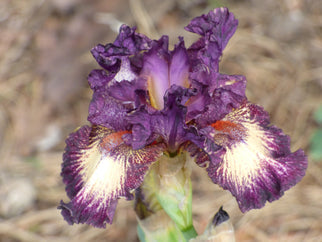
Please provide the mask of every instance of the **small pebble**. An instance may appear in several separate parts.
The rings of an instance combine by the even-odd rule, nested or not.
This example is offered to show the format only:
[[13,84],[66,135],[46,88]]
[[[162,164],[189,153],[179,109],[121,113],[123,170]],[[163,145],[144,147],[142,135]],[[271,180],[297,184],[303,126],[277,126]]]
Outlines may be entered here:
[[4,217],[9,218],[20,214],[32,207],[36,199],[36,190],[34,186],[31,181],[25,178],[20,178],[16,179],[7,179],[1,184],[0,191],[0,215]]

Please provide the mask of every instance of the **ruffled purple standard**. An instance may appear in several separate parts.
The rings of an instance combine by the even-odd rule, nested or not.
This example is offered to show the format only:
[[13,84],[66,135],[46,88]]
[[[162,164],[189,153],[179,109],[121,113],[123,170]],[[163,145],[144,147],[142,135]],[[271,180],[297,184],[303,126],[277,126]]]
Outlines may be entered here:
[[175,46],[174,50],[170,52],[168,49],[168,37],[164,36],[158,41],[153,42],[152,47],[150,51],[144,55],[144,63],[142,72],[139,74],[147,80],[147,89],[149,90],[151,105],[160,110],[163,109],[163,102],[164,96],[166,92],[172,85],[176,85],[185,87],[189,87],[188,75],[189,75],[189,61],[186,48],[185,50],[183,39],[180,38],[179,44]]
[[206,71],[208,68],[212,70],[217,72],[219,68],[219,61],[223,51],[227,44],[229,40],[233,35],[237,28],[238,22],[239,21],[235,19],[234,15],[229,12],[227,8],[217,8],[205,15],[200,16],[193,19],[188,26],[185,27],[185,29],[191,32],[198,34],[202,36],[198,41],[191,45],[191,46],[188,50],[191,58],[194,62],[194,71]]
[[242,212],[264,206],[265,202],[275,200],[282,196],[284,191],[295,185],[304,176],[307,165],[307,159],[302,150],[291,153],[289,137],[276,127],[270,125],[268,114],[260,107],[249,103],[245,95],[246,78],[238,75],[228,75],[219,73],[219,61],[225,47],[236,30],[238,22],[228,8],[218,8],[191,21],[186,30],[201,35],[200,39],[187,48],[181,36],[173,50],[169,50],[168,36],[163,36],[158,40],[151,40],[146,36],[136,33],[134,28],[123,25],[114,43],[94,47],[91,52],[103,70],[93,70],[88,78],[93,95],[89,108],[88,120],[92,126],[83,126],[67,138],[61,173],[70,199],[69,203],[61,202],[60,208],[65,219],[70,223],[86,223],[100,228],[112,222],[117,202],[120,197],[132,200],[134,190],[139,188],[150,165],[163,154],[174,156],[187,149],[200,167],[205,167],[213,182],[230,191],[236,198]]
[[[113,44],[102,45],[100,44],[93,48],[91,52],[98,63],[106,70],[114,73],[118,72],[121,65],[123,59],[127,59],[132,55],[138,55],[142,51],[148,50],[150,47],[151,40],[147,37],[141,34],[136,33],[135,30],[137,28],[131,28],[125,25],[121,25],[120,32]],[[139,68],[142,63],[136,58],[131,58],[132,64],[133,62],[133,67],[137,66]],[[133,72],[136,69],[133,68]]]

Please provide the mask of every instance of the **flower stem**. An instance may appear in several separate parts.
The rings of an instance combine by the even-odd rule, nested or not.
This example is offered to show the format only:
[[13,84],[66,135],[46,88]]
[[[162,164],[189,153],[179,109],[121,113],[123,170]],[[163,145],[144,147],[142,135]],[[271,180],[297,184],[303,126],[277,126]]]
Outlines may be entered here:
[[191,172],[190,168],[187,162],[190,156],[186,153],[180,153],[173,157],[164,154],[156,163],[152,165],[143,183],[140,188],[136,190],[136,203],[135,208],[140,226],[138,230],[140,240],[161,241],[188,241],[192,238],[196,238],[197,234],[193,226],[192,215],[192,189],[190,176]]
[[190,227],[183,231],[182,230],[183,235],[186,240],[187,241],[188,241],[192,238],[194,238],[198,235],[193,225],[190,226]]

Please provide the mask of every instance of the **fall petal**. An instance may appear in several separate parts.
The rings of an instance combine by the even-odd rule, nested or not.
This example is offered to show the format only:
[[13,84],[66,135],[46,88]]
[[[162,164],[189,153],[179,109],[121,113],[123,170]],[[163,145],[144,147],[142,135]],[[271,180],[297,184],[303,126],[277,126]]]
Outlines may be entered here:
[[66,190],[71,201],[67,204],[62,202],[60,208],[65,219],[70,223],[85,223],[90,224],[96,227],[105,227],[105,223],[111,223],[112,221],[117,201],[119,197],[133,198],[132,191],[139,187],[150,164],[156,160],[162,153],[162,148],[159,146],[148,146],[139,150],[134,150],[123,142],[122,136],[129,131],[115,131],[99,126],[84,126],[70,135],[66,142],[66,149],[63,157],[62,172],[63,180],[66,185]]
[[211,159],[207,171],[213,182],[218,184],[232,193],[236,198],[240,208],[244,212],[254,208],[259,208],[263,207],[266,201],[271,202],[281,197],[285,191],[300,181],[304,175],[307,167],[307,159],[303,151],[299,150],[293,153],[290,150],[290,146],[289,137],[284,134],[281,130],[274,126],[268,126],[269,122],[268,115],[261,107],[247,103],[227,115],[222,119],[212,124],[210,129],[203,130],[206,136],[223,149],[211,151],[211,148],[205,148]]

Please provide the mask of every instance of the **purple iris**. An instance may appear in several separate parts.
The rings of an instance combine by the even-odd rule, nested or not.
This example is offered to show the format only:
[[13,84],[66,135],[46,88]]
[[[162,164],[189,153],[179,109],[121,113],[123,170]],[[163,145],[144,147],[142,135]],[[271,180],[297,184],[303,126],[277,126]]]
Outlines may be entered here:
[[226,8],[220,8],[194,19],[185,29],[202,36],[187,49],[181,37],[172,51],[168,47],[168,37],[164,36],[157,40],[151,40],[146,36],[136,33],[134,28],[123,25],[116,40],[111,44],[95,46],[91,53],[103,69],[92,71],[89,76],[89,84],[93,91],[93,96],[89,109],[88,119],[91,125],[79,128],[67,138],[62,167],[62,175],[70,201],[59,206],[64,217],[70,223],[85,223],[104,228],[106,223],[112,223],[114,212],[119,198],[133,199],[134,190],[139,188],[151,164],[159,159],[162,155],[175,156],[184,151],[189,152],[199,166],[205,167],[213,182],[230,191],[235,197],[242,212],[255,208],[261,208],[266,203],[280,198],[286,190],[295,185],[304,176],[307,165],[307,158],[302,150],[290,152],[290,140],[281,130],[270,124],[268,114],[259,106],[249,103],[245,95],[246,81],[245,77],[236,75],[227,75],[219,73],[219,60],[226,45],[236,30],[238,22]]

